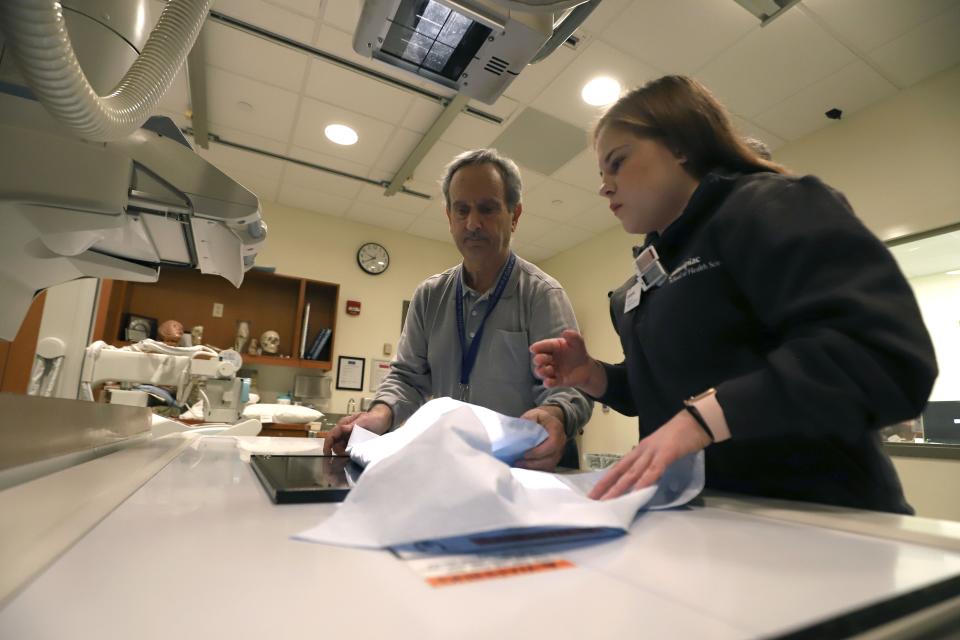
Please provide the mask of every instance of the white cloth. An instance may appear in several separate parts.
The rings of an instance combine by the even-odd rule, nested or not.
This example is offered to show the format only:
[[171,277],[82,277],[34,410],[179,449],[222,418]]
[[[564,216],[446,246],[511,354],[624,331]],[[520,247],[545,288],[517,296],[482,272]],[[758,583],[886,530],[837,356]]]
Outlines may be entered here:
[[[491,455],[492,447],[488,431],[474,406],[467,405],[445,412],[407,439],[403,447],[376,458],[376,462],[368,466],[353,489],[334,514],[315,527],[293,536],[301,540],[357,547],[378,548],[517,529],[552,529],[595,528],[606,533],[626,531],[639,509],[676,506],[688,502],[702,490],[704,479],[702,452],[679,461],[669,469],[659,484],[609,501],[593,501],[585,496],[603,473],[563,475],[512,469]],[[383,437],[352,444],[371,450]]]
[[305,424],[319,420],[324,414],[309,407],[297,405],[286,405],[266,403],[250,404],[245,407],[242,414],[244,418],[255,418],[264,423],[299,424]]
[[530,420],[505,416],[487,408],[447,398],[438,398],[426,403],[407,420],[404,426],[381,437],[362,428],[363,424],[359,420],[353,431],[347,447],[347,452],[355,462],[365,467],[396,453],[432,426],[445,414],[466,407],[481,424],[486,434],[491,453],[498,459],[510,465],[526,452],[546,440],[548,434],[542,426]]

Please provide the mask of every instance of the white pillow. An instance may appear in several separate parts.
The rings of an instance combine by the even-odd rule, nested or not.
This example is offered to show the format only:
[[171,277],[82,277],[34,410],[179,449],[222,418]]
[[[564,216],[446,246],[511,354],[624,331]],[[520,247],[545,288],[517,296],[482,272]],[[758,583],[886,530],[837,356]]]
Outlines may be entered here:
[[304,406],[261,403],[249,405],[243,409],[243,418],[256,418],[265,423],[300,424],[304,424],[315,421],[324,416],[321,412]]

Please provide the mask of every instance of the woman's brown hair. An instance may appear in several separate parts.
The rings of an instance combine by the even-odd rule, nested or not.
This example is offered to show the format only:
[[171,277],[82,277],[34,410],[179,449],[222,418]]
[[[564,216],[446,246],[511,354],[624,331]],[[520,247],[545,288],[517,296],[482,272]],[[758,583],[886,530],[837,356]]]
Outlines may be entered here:
[[785,167],[757,155],[735,131],[726,110],[707,88],[694,79],[684,76],[670,75],[651,81],[623,96],[607,110],[594,127],[593,140],[595,146],[600,132],[604,127],[618,127],[642,137],[657,139],[673,152],[686,158],[685,169],[696,179],[700,179],[710,171],[717,168],[748,173],[766,171],[787,174]]

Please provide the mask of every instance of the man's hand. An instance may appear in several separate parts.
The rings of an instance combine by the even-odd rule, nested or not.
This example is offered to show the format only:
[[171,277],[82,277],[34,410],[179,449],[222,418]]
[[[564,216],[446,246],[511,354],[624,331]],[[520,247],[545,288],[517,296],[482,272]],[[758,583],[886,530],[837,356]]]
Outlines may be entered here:
[[572,330],[565,330],[560,338],[541,340],[531,345],[530,350],[533,354],[534,374],[543,381],[545,387],[550,388],[561,386],[579,388],[595,397],[601,397],[606,390],[607,381],[604,369],[588,354],[582,335]]
[[536,422],[547,431],[548,437],[539,445],[527,451],[523,458],[514,463],[514,466],[533,470],[554,471],[557,465],[562,457],[567,440],[564,427],[562,410],[558,406],[549,405],[534,408],[529,410],[519,417]]
[[354,426],[358,425],[368,430],[381,435],[387,432],[392,424],[393,418],[392,408],[385,404],[376,404],[369,411],[351,414],[344,417],[337,424],[325,437],[323,450],[324,454],[345,455],[345,449],[351,433]]
[[668,466],[678,459],[688,454],[701,450],[711,443],[710,438],[687,411],[683,410],[650,435],[643,439],[625,456],[606,473],[590,492],[589,498],[604,500],[614,498],[634,490],[649,486],[657,482]]

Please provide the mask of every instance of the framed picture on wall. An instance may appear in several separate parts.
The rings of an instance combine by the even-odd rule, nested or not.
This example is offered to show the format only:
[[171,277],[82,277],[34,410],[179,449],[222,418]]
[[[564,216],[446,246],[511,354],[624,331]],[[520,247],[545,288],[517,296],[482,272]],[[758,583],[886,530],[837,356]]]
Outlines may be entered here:
[[365,363],[365,358],[360,357],[344,356],[342,355],[338,357],[338,368],[336,382],[336,388],[339,390],[350,390],[363,391],[363,386]]
[[402,304],[401,327],[401,335],[405,326],[405,322],[408,312],[410,304],[410,300],[404,300]]

